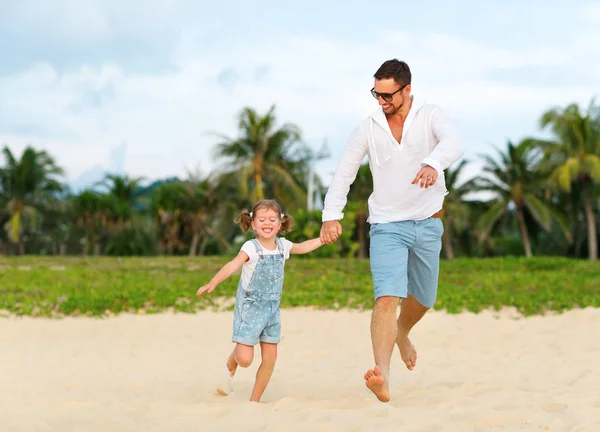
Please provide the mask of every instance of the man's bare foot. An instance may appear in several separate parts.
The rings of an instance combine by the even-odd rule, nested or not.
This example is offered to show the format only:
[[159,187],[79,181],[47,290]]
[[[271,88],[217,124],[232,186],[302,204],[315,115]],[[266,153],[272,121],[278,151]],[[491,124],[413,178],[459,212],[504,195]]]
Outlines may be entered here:
[[381,370],[379,366],[375,366],[375,368],[367,371],[364,377],[366,385],[375,395],[380,401],[384,402],[388,402],[390,399],[389,390],[386,382]]
[[416,365],[417,357],[417,352],[414,346],[411,342],[407,335],[403,337],[399,336],[397,340],[397,344],[399,348],[402,359],[406,365],[407,369],[412,371]]
[[235,361],[234,354],[232,351],[227,361],[227,367],[230,373],[230,376],[233,377],[237,369],[238,365],[239,364]]

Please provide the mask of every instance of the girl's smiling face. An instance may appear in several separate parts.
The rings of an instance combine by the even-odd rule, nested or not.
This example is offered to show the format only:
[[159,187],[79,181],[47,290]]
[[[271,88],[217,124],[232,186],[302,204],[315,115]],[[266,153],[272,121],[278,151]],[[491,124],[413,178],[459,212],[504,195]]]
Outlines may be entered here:
[[270,240],[275,238],[281,226],[280,214],[274,210],[267,208],[259,208],[253,215],[252,227],[261,239]]

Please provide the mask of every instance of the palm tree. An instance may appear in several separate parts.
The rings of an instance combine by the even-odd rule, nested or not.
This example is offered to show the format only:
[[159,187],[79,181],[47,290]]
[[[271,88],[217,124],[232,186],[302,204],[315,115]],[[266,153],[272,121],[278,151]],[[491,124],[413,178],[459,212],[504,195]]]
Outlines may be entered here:
[[108,196],[99,194],[95,191],[89,190],[85,190],[73,197],[71,202],[72,210],[76,225],[83,229],[84,234],[82,255],[88,255],[90,250],[90,245],[93,249],[94,255],[99,255],[101,250],[100,239],[108,222]]
[[573,184],[579,186],[582,192],[587,229],[587,235],[589,259],[594,260],[598,259],[598,251],[596,225],[592,201],[593,186],[600,183],[600,105],[595,105],[593,99],[586,113],[582,113],[577,104],[572,104],[563,109],[559,108],[553,108],[544,113],[540,120],[542,128],[550,127],[555,136],[555,140],[550,142],[537,141],[545,150],[548,161],[554,169],[551,175],[551,180],[566,192],[571,192]]
[[138,221],[135,211],[141,189],[140,184],[144,177],[131,178],[127,175],[116,175],[108,174],[100,184],[108,189],[108,193],[102,196],[102,201],[107,218],[104,230],[107,237],[113,239],[122,235],[127,230],[131,230],[133,225]]
[[19,245],[19,253],[24,255],[24,245],[22,239],[24,227],[24,221],[34,221],[38,219],[39,215],[48,204],[56,198],[56,194],[63,190],[63,186],[57,177],[63,176],[63,170],[57,166],[53,158],[44,151],[37,151],[28,146],[23,152],[20,159],[16,158],[8,147],[4,147],[3,152],[5,160],[5,167],[0,170],[0,189],[9,214],[9,219],[5,226],[10,241]]
[[458,180],[469,161],[463,158],[455,168],[448,168],[445,173],[446,188],[448,189],[449,193],[444,201],[444,233],[442,237],[443,247],[444,252],[447,259],[453,259],[455,255],[453,241],[455,237],[459,235],[469,227],[469,221],[470,207],[464,197],[475,190],[475,179],[471,179],[459,185]]
[[541,169],[542,161],[542,153],[532,140],[524,140],[515,146],[509,140],[505,154],[498,150],[499,161],[489,156],[483,156],[485,163],[483,170],[487,177],[480,176],[475,182],[475,190],[491,192],[495,195],[496,201],[480,219],[478,225],[480,235],[482,240],[486,239],[490,232],[501,217],[511,213],[509,208],[514,207],[515,214],[526,256],[531,257],[532,253],[530,240],[526,224],[525,213],[529,213],[536,222],[542,226],[545,230],[549,230],[552,220],[556,220],[564,231],[566,237],[571,237],[565,216],[553,206],[545,203],[536,195],[541,189],[547,177],[546,173]]
[[223,195],[217,180],[211,176],[204,178],[198,173],[188,172],[188,180],[182,183],[184,192],[181,204],[182,215],[185,231],[192,235],[189,252],[189,256],[204,255],[207,246],[211,239],[215,239],[224,250],[229,250],[230,245],[223,234],[222,223],[227,219],[222,212],[227,207],[223,203]]
[[47,240],[50,244],[53,256],[59,254],[62,256],[66,254],[67,250],[68,242],[73,233],[73,225],[71,222],[72,210],[71,193],[64,191],[57,199],[44,209],[44,216],[41,222],[41,230],[45,235]]
[[182,221],[181,220],[181,211],[186,193],[183,182],[179,181],[163,183],[152,191],[151,196],[150,208],[152,213],[156,217],[159,230],[160,252],[166,250],[169,255],[173,255],[175,248],[179,248],[181,241],[180,237]]
[[[7,208],[7,203],[8,201],[4,195],[2,190],[0,188],[0,226],[5,226],[10,219],[10,215]],[[0,256],[8,252],[7,246],[8,240],[7,236],[7,232],[3,230],[0,230]]]
[[128,175],[119,175],[107,174],[103,180],[98,184],[108,189],[108,193],[124,203],[134,206],[136,201],[140,184],[145,178],[141,177],[130,178]]
[[308,163],[309,154],[299,144],[301,140],[301,135],[297,126],[287,123],[277,129],[273,105],[264,116],[259,115],[254,109],[247,107],[242,110],[238,120],[239,137],[233,139],[223,135],[218,135],[223,141],[216,145],[215,157],[225,159],[228,175],[227,179],[237,181],[242,195],[247,199],[255,201],[265,198],[267,194],[280,200],[286,206],[301,205],[305,199],[305,192],[300,185],[301,179],[294,174],[301,171],[301,165]]

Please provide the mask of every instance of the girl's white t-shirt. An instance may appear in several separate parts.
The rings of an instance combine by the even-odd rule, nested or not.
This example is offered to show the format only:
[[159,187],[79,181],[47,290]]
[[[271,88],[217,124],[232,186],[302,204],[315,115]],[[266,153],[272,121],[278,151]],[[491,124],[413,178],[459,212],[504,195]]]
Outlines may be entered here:
[[[257,265],[258,261],[260,258],[256,250],[255,244],[251,239],[242,245],[241,250],[248,255],[249,259],[242,267],[241,279],[242,287],[243,289],[247,289]],[[284,254],[284,266],[286,261],[290,256],[290,251],[293,245],[293,243],[280,236],[279,240],[282,246]],[[281,253],[277,247],[273,250],[269,250],[261,245],[263,255],[272,255]]]

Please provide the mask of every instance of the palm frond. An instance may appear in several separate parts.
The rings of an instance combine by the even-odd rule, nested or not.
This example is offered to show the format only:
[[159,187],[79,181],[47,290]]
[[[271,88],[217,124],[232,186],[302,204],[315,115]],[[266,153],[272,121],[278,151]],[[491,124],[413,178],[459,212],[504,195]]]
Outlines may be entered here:
[[265,168],[266,168],[272,181],[285,191],[288,196],[296,205],[300,205],[306,201],[306,195],[302,188],[298,185],[295,179],[286,170],[279,166],[272,164],[267,164]]
[[593,154],[586,154],[583,158],[583,171],[589,175],[595,183],[600,183],[600,156]]
[[501,200],[499,200],[493,204],[486,213],[483,214],[479,220],[477,226],[479,234],[480,240],[484,240],[487,238],[497,222],[505,213],[507,208],[508,202]]
[[579,174],[580,170],[580,164],[578,158],[570,158],[562,165],[555,169],[550,178],[554,182],[562,189],[570,193],[571,188],[571,184],[575,181]]
[[523,196],[523,203],[525,207],[534,219],[547,231],[550,229],[552,218],[552,213],[549,206],[536,197],[533,193],[525,193]]

